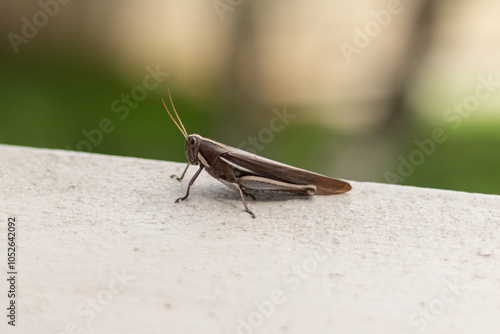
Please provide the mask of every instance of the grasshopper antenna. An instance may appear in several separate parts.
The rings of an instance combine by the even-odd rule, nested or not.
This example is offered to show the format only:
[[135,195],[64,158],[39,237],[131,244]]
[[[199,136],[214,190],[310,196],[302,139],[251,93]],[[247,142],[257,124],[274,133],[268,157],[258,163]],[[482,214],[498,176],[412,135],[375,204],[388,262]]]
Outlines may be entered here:
[[168,89],[170,101],[173,109],[180,123],[180,126],[181,124],[183,131],[184,129],[184,133],[187,137],[187,131],[186,131],[184,126],[179,116],[178,115],[178,114],[173,103],[172,98],[170,93],[170,89]]
[[[162,102],[167,112],[174,123],[178,128],[186,139],[187,139],[187,133],[177,113],[174,108],[175,113],[179,121],[182,126],[182,129],[173,117],[169,110],[168,109],[165,102],[162,97]],[[172,103],[172,100],[170,94],[170,89],[169,92],[169,96]],[[173,107],[173,102],[172,105]]]

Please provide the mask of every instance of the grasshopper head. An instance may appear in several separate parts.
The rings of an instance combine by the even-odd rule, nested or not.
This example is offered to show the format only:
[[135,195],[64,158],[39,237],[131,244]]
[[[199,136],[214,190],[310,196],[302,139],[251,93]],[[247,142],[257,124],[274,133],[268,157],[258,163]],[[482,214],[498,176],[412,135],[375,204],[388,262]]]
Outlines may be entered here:
[[201,136],[196,134],[192,134],[192,135],[187,136],[185,144],[185,154],[190,164],[197,165],[199,164],[198,154],[202,142],[202,138]]

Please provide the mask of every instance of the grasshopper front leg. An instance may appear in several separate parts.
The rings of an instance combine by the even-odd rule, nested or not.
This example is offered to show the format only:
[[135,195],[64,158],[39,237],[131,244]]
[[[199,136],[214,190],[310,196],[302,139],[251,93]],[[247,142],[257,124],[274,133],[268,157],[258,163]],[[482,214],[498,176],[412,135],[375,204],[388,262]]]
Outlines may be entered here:
[[181,181],[184,177],[190,165],[189,163],[188,163],[184,171],[181,176],[182,177],[178,177],[178,176],[174,174],[169,177],[174,178],[177,179],[175,180]]

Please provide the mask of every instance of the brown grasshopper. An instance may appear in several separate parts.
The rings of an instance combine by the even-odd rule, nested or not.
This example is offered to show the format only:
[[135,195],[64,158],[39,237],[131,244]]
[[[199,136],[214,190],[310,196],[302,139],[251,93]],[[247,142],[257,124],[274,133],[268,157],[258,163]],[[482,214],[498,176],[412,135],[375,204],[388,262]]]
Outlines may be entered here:
[[176,204],[188,198],[191,187],[204,168],[213,177],[239,193],[246,212],[250,214],[253,219],[257,216],[248,208],[244,195],[256,198],[246,191],[260,191],[293,193],[309,195],[328,195],[344,193],[352,189],[350,183],[277,162],[215,141],[196,134],[188,135],[182,122],[176,111],[169,90],[169,96],[171,104],[179,123],[175,120],[162,99],[163,104],[170,117],[186,139],[185,146],[185,154],[189,163],[180,177],[174,175],[170,176],[180,181],[184,178],[189,165],[200,165],[199,169],[190,180],[185,196],[177,199]]

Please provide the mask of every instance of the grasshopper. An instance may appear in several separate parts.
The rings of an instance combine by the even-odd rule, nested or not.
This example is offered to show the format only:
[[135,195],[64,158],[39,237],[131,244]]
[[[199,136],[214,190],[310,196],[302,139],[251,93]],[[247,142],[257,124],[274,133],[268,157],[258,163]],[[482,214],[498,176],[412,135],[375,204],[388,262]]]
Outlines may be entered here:
[[171,175],[180,182],[184,177],[190,165],[199,165],[199,168],[189,182],[185,196],[179,198],[174,202],[178,203],[188,198],[192,186],[200,174],[204,169],[213,177],[235,191],[239,192],[245,211],[253,218],[257,217],[248,207],[245,196],[255,197],[247,191],[256,191],[294,193],[308,195],[328,195],[345,193],[352,189],[349,183],[271,160],[215,141],[196,134],[188,134],[175,108],[169,91],[170,102],[177,118],[178,122],[174,119],[162,98],[162,102],[170,117],[185,138],[185,153],[188,163],[181,176]]

